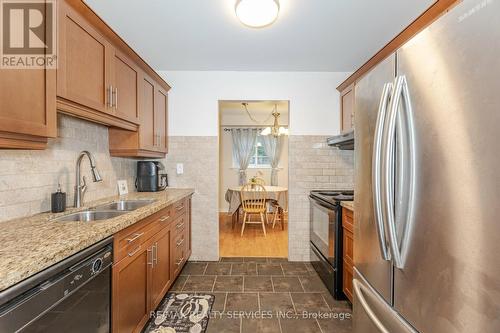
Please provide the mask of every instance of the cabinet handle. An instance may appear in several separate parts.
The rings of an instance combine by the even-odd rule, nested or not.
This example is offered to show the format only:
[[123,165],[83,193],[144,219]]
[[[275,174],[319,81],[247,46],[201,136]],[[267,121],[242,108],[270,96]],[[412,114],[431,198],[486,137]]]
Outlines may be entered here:
[[[147,265],[151,265],[152,269],[154,267],[153,256],[153,248],[152,246],[150,250],[148,247],[147,251],[148,255],[147,256]],[[151,261],[149,261],[150,255],[149,255],[151,252]]]
[[153,259],[152,257],[153,265],[157,265],[158,263],[158,243],[156,242],[154,246],[153,244],[152,250],[153,250],[152,255]]
[[135,255],[141,248],[140,244],[134,251],[130,252],[127,253],[129,257],[131,257]]
[[178,266],[183,262],[184,258],[183,256],[182,258],[177,261],[176,264]]
[[169,219],[170,217],[170,215],[166,215],[168,216],[164,216],[159,219],[161,223],[162,222],[163,222]]
[[117,109],[118,107],[118,89],[119,88],[115,87],[114,92],[114,108]]
[[182,223],[178,223],[176,226],[177,229],[179,229],[184,226],[184,222],[180,222]]
[[106,90],[106,106],[111,107],[112,107],[111,91],[112,87],[111,84]]
[[177,248],[178,247],[183,244],[184,240],[184,238],[181,239],[181,240],[176,243]]
[[144,235],[144,232],[140,233],[133,234],[135,235],[131,238],[126,239],[127,243],[129,244],[133,242],[139,238]]
[[181,205],[176,208],[178,212],[179,211],[182,210],[184,207],[184,205]]

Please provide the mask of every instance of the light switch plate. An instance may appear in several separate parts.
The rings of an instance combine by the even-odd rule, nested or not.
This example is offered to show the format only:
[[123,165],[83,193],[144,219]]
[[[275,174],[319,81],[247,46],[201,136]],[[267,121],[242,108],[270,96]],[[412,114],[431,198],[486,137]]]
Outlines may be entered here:
[[126,180],[118,180],[117,182],[119,194],[120,196],[123,195],[128,194],[128,185]]
[[183,168],[183,163],[177,163],[176,167],[176,171],[178,175],[182,174],[184,173]]

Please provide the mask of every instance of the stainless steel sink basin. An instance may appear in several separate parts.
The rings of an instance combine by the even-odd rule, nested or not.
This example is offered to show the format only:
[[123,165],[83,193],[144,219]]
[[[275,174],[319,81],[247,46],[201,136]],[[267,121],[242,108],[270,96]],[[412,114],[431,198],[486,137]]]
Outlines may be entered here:
[[113,211],[122,211],[124,212],[133,211],[140,208],[148,205],[154,202],[156,200],[122,200],[120,201],[99,206],[98,206],[94,209],[98,211],[100,210]]
[[106,211],[102,210],[98,211],[92,210],[86,210],[88,211],[83,211],[67,215],[54,219],[54,221],[67,222],[65,221],[83,222],[87,222],[103,220],[110,219],[127,213],[123,211]]

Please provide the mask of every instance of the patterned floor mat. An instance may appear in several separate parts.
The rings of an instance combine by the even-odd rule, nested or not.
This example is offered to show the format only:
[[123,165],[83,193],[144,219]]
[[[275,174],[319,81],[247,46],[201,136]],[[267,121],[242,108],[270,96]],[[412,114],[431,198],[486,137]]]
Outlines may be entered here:
[[143,332],[144,333],[204,333],[208,325],[209,316],[215,297],[209,294],[170,293],[168,293],[160,304]]

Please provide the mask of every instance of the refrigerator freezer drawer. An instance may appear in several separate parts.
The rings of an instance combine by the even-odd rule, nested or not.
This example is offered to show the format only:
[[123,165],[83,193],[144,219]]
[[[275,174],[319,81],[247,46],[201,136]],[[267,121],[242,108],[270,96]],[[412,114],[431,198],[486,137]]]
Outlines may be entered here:
[[418,333],[410,325],[406,323],[402,317],[396,312],[392,308],[368,283],[355,268],[354,273],[353,287],[354,291],[353,318],[355,318],[353,329],[353,333]]

